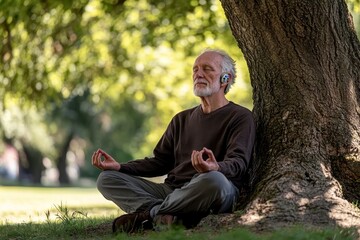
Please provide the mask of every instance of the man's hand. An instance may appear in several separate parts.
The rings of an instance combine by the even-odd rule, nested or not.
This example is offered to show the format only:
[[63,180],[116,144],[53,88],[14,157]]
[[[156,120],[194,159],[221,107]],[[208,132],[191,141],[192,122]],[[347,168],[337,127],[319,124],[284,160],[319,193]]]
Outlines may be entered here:
[[[201,151],[199,151],[193,150],[191,158],[192,164],[196,171],[200,173],[202,173],[212,171],[217,171],[219,168],[219,166],[212,151],[204,147]],[[203,159],[203,156],[207,156],[207,159]]]
[[92,165],[100,169],[101,170],[114,170],[119,171],[121,166],[120,163],[116,162],[112,157],[101,149],[98,149],[92,156]]

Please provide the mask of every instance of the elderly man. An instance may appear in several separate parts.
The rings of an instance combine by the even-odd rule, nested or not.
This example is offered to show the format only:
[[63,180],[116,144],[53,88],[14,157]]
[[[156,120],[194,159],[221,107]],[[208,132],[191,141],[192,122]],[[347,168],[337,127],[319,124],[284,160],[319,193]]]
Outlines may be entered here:
[[[102,170],[97,181],[98,190],[102,193],[105,198],[112,201],[127,213],[113,220],[113,231],[134,232],[144,229],[152,229],[154,224],[165,224],[182,223],[187,229],[196,226],[202,218],[209,214],[232,212],[239,196],[239,190],[251,158],[255,137],[255,126],[252,114],[249,110],[228,100],[225,95],[235,81],[236,73],[234,60],[224,51],[207,49],[196,58],[193,67],[193,93],[200,98],[201,104],[190,109],[185,110],[175,115],[153,151],[153,156],[135,160],[120,164],[103,150],[99,149],[92,155],[92,164]],[[147,180],[141,177],[153,177],[167,175],[164,183],[157,183]]]

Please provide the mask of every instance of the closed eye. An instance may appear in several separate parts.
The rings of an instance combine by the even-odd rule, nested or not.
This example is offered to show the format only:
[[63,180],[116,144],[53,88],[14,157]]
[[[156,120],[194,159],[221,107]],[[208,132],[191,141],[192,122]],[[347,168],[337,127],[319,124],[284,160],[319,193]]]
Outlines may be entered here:
[[214,67],[213,67],[210,65],[204,65],[203,68],[204,71],[214,71],[215,70]]

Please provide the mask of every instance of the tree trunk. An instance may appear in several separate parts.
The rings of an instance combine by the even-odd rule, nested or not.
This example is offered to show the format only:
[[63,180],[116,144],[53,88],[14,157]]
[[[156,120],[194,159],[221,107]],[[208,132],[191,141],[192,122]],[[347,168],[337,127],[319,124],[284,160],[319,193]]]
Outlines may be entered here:
[[72,130],[66,135],[63,147],[61,148],[59,152],[59,156],[57,160],[57,166],[59,173],[59,183],[62,185],[66,185],[70,184],[70,179],[67,172],[67,164],[66,159],[67,153],[70,147],[70,144],[75,134],[73,130]]
[[257,139],[253,169],[253,180],[254,188],[245,213],[239,220],[241,224],[254,226],[258,229],[269,230],[291,224],[300,224],[322,226],[360,227],[360,211],[353,203],[360,200],[360,74],[360,45],[355,32],[351,16],[343,0],[322,0],[318,1],[308,0],[249,0],[245,1],[233,0],[221,0],[233,34],[243,53],[248,65],[253,89],[254,107],[253,111],[257,122]]
[[23,180],[29,180],[33,183],[37,184],[41,184],[41,180],[43,169],[44,171],[43,158],[44,157],[42,154],[38,149],[30,145],[23,143],[22,144],[23,148],[23,152],[24,153],[20,154],[21,162],[26,165],[27,165],[27,170],[29,171],[30,175],[31,176],[26,176],[25,179],[20,179]]

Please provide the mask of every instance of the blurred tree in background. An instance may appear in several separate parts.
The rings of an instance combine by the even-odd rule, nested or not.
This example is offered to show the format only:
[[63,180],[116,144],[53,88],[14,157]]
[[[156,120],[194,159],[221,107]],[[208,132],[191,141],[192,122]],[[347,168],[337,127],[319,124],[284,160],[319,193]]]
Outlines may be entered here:
[[[19,153],[20,165],[20,178],[36,183],[44,183],[41,179],[46,169],[56,168],[58,173],[57,180],[63,184],[73,183],[74,176],[95,177],[98,171],[89,164],[92,152],[100,147],[112,154],[119,162],[152,154],[152,150],[174,114],[182,109],[198,104],[198,99],[193,96],[191,72],[193,60],[205,48],[222,48],[236,59],[239,75],[236,83],[228,98],[249,108],[253,106],[247,66],[233,37],[220,4],[217,0],[184,1],[170,0],[166,1],[150,0],[75,0],[0,0],[0,31],[2,38],[0,48],[1,63],[0,68],[0,136],[4,139],[0,149],[0,154],[9,146],[15,146]],[[354,21],[359,22],[359,1],[349,1],[349,5],[354,12]]]

